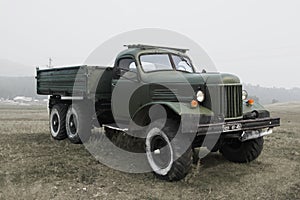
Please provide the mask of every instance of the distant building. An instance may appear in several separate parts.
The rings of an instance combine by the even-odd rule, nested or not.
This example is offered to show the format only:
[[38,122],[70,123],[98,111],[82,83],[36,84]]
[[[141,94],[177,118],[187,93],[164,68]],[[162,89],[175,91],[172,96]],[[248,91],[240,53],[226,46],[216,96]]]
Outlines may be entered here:
[[18,96],[14,98],[13,101],[20,103],[25,103],[34,101],[33,100],[33,98],[32,97]]

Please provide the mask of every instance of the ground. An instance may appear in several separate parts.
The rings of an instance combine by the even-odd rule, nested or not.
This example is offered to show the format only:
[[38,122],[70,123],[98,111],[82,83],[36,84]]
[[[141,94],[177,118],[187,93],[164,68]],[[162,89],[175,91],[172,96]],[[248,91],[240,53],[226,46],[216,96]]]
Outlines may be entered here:
[[282,126],[276,129],[274,134],[265,138],[265,145],[262,155],[256,160],[248,164],[237,164],[226,161],[219,153],[213,153],[201,160],[200,164],[193,167],[192,171],[184,180],[177,182],[167,182],[157,179],[152,173],[140,174],[130,174],[111,169],[95,160],[82,145],[71,144],[68,140],[58,141],[53,140],[50,136],[48,125],[48,116],[45,106],[10,106],[0,105],[0,199],[139,199],[300,199],[300,103],[287,103],[268,106],[274,116],[280,116],[282,120]]

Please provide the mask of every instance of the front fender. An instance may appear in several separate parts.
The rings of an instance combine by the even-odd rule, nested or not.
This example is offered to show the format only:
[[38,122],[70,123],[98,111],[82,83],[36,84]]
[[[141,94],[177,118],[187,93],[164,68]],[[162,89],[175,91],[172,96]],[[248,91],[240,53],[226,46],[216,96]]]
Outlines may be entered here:
[[146,104],[142,107],[135,113],[137,113],[142,110],[146,108],[146,107],[150,107],[154,105],[161,105],[170,109],[180,116],[185,115],[204,115],[213,116],[214,114],[212,111],[207,108],[202,106],[198,106],[197,108],[191,108],[189,103],[181,102],[152,102],[147,104]]
[[146,104],[137,110],[134,114],[132,118],[135,122],[136,120],[140,121],[144,120],[146,115],[148,115],[149,110],[152,106],[156,105],[160,105],[164,107],[166,109],[173,111],[173,113],[179,116],[187,115],[191,115],[206,116],[210,117],[214,116],[214,114],[211,110],[206,108],[207,107],[199,106],[196,108],[191,108],[189,103],[181,102],[152,102],[147,104]]

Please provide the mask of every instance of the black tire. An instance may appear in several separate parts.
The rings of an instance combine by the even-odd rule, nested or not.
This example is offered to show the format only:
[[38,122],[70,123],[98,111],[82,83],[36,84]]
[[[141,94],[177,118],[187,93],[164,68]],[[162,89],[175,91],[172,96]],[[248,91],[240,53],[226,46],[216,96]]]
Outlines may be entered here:
[[63,104],[57,104],[53,106],[50,111],[49,122],[50,131],[52,138],[56,139],[57,140],[62,140],[66,138],[67,137],[66,130],[66,121],[67,105]]
[[73,104],[69,106],[66,117],[66,129],[67,135],[70,141],[75,144],[79,144],[86,141],[90,138],[91,133],[92,125],[91,115],[87,108],[81,104]]
[[215,146],[211,148],[207,147],[208,150],[212,153],[218,152],[219,151],[219,147],[220,146],[216,145]]
[[178,129],[178,123],[175,121],[168,121],[165,126],[161,129],[161,124],[159,120],[152,123],[149,128],[147,132],[146,145],[146,153],[148,162],[154,173],[158,178],[169,181],[177,181],[183,179],[189,172],[192,166],[193,154],[191,146],[191,138],[186,134],[180,134],[175,137]]
[[238,141],[238,140],[231,143],[226,143],[221,147],[220,151],[225,158],[230,161],[238,163],[247,163],[252,161],[256,159],[261,153],[263,149],[264,140],[263,137],[261,137],[256,139],[250,140],[243,142]]

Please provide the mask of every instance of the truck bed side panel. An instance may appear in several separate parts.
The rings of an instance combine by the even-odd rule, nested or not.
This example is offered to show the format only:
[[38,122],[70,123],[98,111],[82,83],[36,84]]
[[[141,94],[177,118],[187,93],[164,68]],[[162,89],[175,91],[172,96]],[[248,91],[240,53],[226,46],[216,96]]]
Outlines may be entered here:
[[79,66],[59,68],[47,69],[41,70],[37,69],[37,93],[43,95],[49,95],[72,96],[77,96],[86,97],[90,99],[96,98],[97,99],[109,99],[111,95],[111,84],[112,72],[111,68],[104,67],[90,66],[82,65],[84,66]]
[[[74,67],[56,68],[51,69],[41,70],[37,70],[37,93],[43,95],[50,95],[73,96],[80,96],[85,95],[87,82],[86,70],[84,66],[78,66]],[[76,83],[74,86],[75,80],[76,78]]]

